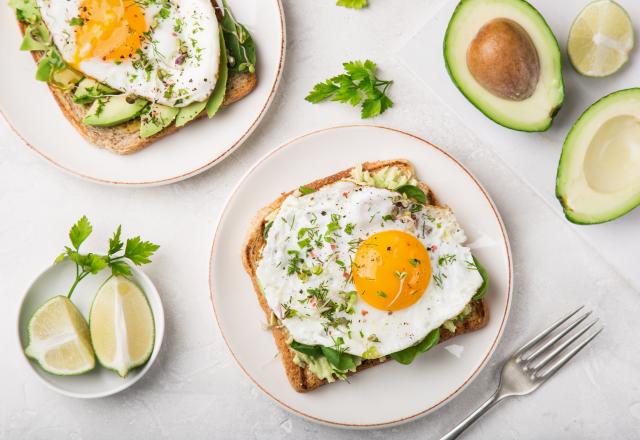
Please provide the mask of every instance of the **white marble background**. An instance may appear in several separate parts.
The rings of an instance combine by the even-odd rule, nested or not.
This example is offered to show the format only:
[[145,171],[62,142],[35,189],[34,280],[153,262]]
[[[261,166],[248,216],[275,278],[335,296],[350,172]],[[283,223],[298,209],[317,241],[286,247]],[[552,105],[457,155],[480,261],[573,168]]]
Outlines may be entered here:
[[[109,439],[113,438],[158,439],[223,439],[437,438],[490,395],[497,383],[497,366],[526,338],[575,305],[585,302],[605,321],[606,331],[566,369],[533,395],[505,401],[473,427],[466,438],[516,439],[640,438],[640,296],[586,243],[493,154],[490,146],[483,145],[399,64],[394,53],[423,23],[432,3],[425,0],[372,0],[369,10],[355,12],[334,6],[334,0],[285,0],[289,41],[283,80],[270,113],[247,143],[215,169],[185,182],[160,188],[138,189],[103,187],[68,176],[39,159],[0,124],[0,364],[0,439]],[[405,426],[365,433],[326,428],[291,415],[264,396],[243,375],[226,350],[213,318],[207,282],[209,253],[214,224],[225,199],[246,169],[266,152],[286,140],[313,129],[359,121],[358,114],[350,108],[334,104],[312,106],[302,99],[314,83],[338,72],[342,61],[368,57],[379,63],[382,77],[396,80],[390,92],[396,106],[374,122],[417,133],[451,152],[475,173],[489,190],[501,211],[511,237],[515,266],[515,286],[512,313],[502,342],[489,365],[466,391],[438,412]],[[130,390],[102,400],[84,401],[62,397],[43,387],[23,364],[16,335],[16,313],[20,297],[32,278],[58,254],[70,224],[83,213],[94,220],[96,235],[105,237],[117,223],[163,245],[160,253],[147,270],[163,296],[168,322],[163,351],[148,375]]]

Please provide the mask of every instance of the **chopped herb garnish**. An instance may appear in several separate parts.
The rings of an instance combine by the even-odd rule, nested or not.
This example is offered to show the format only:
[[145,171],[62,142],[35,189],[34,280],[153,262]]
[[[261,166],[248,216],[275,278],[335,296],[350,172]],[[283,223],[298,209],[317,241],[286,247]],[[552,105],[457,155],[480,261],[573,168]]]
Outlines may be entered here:
[[299,187],[299,190],[302,195],[307,195],[316,192],[316,190],[315,189],[304,186],[300,186],[302,187]]
[[440,266],[444,266],[449,265],[456,261],[456,256],[453,254],[446,254],[439,257],[438,261],[438,265]]

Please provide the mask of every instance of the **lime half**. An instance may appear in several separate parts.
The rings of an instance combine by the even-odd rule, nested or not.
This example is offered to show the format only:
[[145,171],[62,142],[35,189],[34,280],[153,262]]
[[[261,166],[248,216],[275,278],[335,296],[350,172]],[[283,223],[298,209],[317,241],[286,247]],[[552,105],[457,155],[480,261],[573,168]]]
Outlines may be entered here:
[[57,296],[50,299],[35,312],[28,324],[29,345],[25,350],[26,355],[37,361],[44,370],[54,375],[77,375],[92,370],[95,366],[95,357],[91,345],[88,326],[85,320],[74,304],[67,297]]
[[583,9],[575,20],[571,28],[568,41],[568,53],[572,64],[578,73],[586,76],[597,77],[602,77],[610,75],[618,71],[628,60],[630,52],[634,45],[634,31],[629,15],[620,5],[610,0],[598,0],[588,5]]
[[94,300],[90,314],[90,333],[95,352],[101,365],[115,371],[122,377],[126,376],[130,370],[146,363],[150,357],[154,347],[155,331],[153,315],[146,297],[142,291],[136,284],[124,277],[111,277],[100,288]]

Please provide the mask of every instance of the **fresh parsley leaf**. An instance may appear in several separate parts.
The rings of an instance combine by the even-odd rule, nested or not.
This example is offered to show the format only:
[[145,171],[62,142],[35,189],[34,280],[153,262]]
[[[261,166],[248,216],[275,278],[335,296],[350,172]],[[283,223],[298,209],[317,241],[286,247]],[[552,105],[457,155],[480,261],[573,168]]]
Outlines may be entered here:
[[151,262],[150,258],[160,246],[147,241],[142,241],[140,237],[138,236],[126,241],[126,244],[124,257],[128,259],[136,265],[146,264]]
[[329,81],[319,83],[315,85],[313,89],[308,95],[305,99],[312,103],[318,103],[322,101],[331,97],[338,89],[337,85],[333,84],[332,80],[327,80]]
[[393,359],[402,364],[407,365],[413,362],[414,359],[419,355],[429,350],[439,342],[440,336],[440,329],[434,329],[420,342],[415,345],[390,355]]
[[396,189],[397,192],[407,195],[407,197],[411,198],[421,203],[426,204],[427,200],[425,193],[419,188],[413,185],[404,185]]
[[106,258],[92,253],[86,255],[84,259],[83,269],[88,272],[92,274],[96,274],[106,267],[107,267],[108,263]]
[[72,17],[69,22],[70,25],[73,26],[82,26],[84,25],[84,21],[82,18],[78,17]]
[[483,281],[482,285],[479,288],[476,293],[472,298],[473,300],[477,300],[481,299],[485,296],[488,289],[489,283],[489,276],[486,270],[474,256],[473,258],[475,266],[482,277]]
[[387,90],[393,81],[380,80],[376,76],[377,65],[369,59],[365,61],[352,61],[343,63],[344,73],[331,78],[327,81],[316,84],[305,98],[308,102],[317,103],[327,100],[335,101],[356,106],[361,105],[361,117],[365,119],[378,116],[394,105],[387,95]]
[[122,249],[123,245],[123,244],[120,238],[121,232],[121,225],[119,225],[115,232],[113,236],[109,241],[109,249],[108,254],[110,255],[114,254],[118,252]]
[[368,0],[337,0],[337,1],[336,5],[341,6],[348,8],[355,9],[361,9],[368,6]]
[[110,267],[112,271],[112,275],[117,276],[123,276],[128,277],[132,275],[132,272],[130,267],[126,262],[122,261],[115,261],[110,264]]
[[[76,265],[76,277],[67,295],[71,297],[78,283],[91,274],[96,274],[109,266],[113,275],[132,276],[132,270],[125,258],[137,265],[149,263],[151,257],[160,246],[147,241],[142,241],[140,237],[136,237],[126,240],[126,247],[121,241],[121,226],[118,227],[110,239],[107,254],[103,255],[91,253],[81,254],[79,249],[82,244],[92,232],[92,225],[85,215],[72,226],[69,234],[72,247],[65,246],[65,251],[55,259],[55,263],[59,263],[67,258]],[[124,254],[117,255],[125,247]]]
[[92,226],[86,216],[83,216],[77,223],[73,225],[69,233],[69,237],[72,244],[77,251],[81,245],[87,238],[91,234],[92,230]]

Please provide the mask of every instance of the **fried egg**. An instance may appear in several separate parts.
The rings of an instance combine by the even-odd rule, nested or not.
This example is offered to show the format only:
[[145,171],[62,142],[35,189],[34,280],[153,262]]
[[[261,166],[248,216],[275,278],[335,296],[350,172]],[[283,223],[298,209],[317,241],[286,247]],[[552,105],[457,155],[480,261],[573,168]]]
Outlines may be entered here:
[[302,344],[336,347],[356,356],[379,357],[396,352],[420,342],[431,331],[461,313],[482,284],[482,278],[475,265],[470,249],[464,246],[466,237],[449,208],[420,205],[393,191],[340,180],[308,195],[294,194],[285,199],[268,230],[266,242],[256,273],[259,284],[271,309],[280,320],[294,340]]
[[185,106],[193,102],[206,100],[213,90],[217,77],[220,49],[217,20],[210,0],[36,0],[44,22],[52,35],[53,41],[66,62],[80,72],[127,94],[133,94],[161,104],[178,107]]

